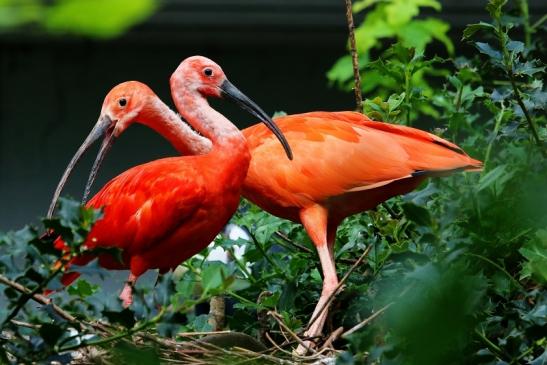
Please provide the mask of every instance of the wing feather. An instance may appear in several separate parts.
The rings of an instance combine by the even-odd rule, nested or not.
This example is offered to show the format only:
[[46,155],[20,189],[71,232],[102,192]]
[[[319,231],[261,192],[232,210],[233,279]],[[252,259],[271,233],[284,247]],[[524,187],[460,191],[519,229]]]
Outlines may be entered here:
[[171,233],[198,210],[204,198],[204,180],[192,164],[181,164],[179,157],[158,160],[132,168],[113,179],[106,185],[89,201],[88,205],[96,208],[104,207],[104,217],[95,224],[88,238],[87,243],[90,247],[119,247],[131,255],[142,253]]
[[295,158],[291,163],[278,164],[282,151],[272,134],[263,125],[256,125],[244,130],[252,155],[252,159],[245,185],[245,191],[253,190],[264,196],[279,200],[284,199],[284,205],[306,206],[311,200],[316,202],[351,191],[358,191],[379,187],[399,179],[407,178],[417,171],[445,171],[465,168],[469,166],[480,166],[480,162],[470,158],[457,146],[429,133],[413,128],[372,121],[362,114],[353,112],[314,112],[277,118],[276,122],[280,127],[293,149]]

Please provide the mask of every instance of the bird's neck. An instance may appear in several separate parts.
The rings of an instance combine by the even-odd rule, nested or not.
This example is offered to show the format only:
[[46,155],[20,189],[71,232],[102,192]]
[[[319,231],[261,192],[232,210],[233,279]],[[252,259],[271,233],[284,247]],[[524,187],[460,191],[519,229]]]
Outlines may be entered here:
[[236,126],[232,124],[229,120],[210,106],[205,97],[201,95],[198,91],[183,87],[175,87],[175,91],[173,97],[178,110],[183,117],[190,125],[204,136],[211,140],[213,146],[212,150],[220,152],[227,157],[234,156],[241,154],[248,155],[248,150],[245,138]]
[[200,135],[193,130],[173,111],[158,98],[152,102],[153,107],[148,109],[149,115],[142,117],[143,123],[156,131],[170,142],[175,149],[182,155],[200,155],[210,152],[212,145],[210,140]]

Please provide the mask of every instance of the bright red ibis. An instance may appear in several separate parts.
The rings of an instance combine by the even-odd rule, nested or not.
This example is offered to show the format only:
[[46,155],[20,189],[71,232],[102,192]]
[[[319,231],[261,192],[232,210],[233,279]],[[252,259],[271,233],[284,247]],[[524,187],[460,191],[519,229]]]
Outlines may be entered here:
[[[143,84],[127,83],[114,88],[105,99],[98,122],[77,152],[67,168],[60,182],[50,209],[52,211],[58,195],[77,161],[92,143],[104,135],[104,139],[86,187],[87,192],[102,161],[111,144],[131,123],[138,121],[153,128],[170,141],[181,152],[186,152],[190,145],[194,153],[201,153],[205,147],[210,152],[195,156],[165,158],[131,168],[106,184],[86,205],[97,208],[104,207],[104,216],[94,225],[84,244],[90,249],[101,247],[116,247],[122,250],[123,263],[108,255],[99,255],[99,265],[109,269],[130,269],[131,275],[120,296],[125,307],[132,303],[132,287],[138,277],[148,270],[157,268],[162,272],[168,271],[207,246],[221,230],[236,210],[240,199],[241,188],[249,166],[250,156],[245,139],[241,133],[230,121],[209,106],[206,97],[228,97],[267,125],[279,138],[289,158],[293,158],[290,148],[280,131],[266,113],[228,81],[222,69],[215,62],[197,55],[184,60],[171,77],[171,84],[179,110],[185,119],[209,141],[193,133],[187,133],[191,130]],[[71,264],[85,264],[94,257],[77,257]],[[75,279],[77,275],[66,275],[65,284]],[[59,239],[55,245],[61,249],[65,244]]]

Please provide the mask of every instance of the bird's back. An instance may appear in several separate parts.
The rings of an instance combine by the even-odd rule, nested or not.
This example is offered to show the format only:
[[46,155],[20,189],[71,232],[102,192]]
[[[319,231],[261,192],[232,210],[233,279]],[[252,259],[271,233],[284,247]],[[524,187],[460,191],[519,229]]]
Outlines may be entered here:
[[402,179],[443,174],[456,170],[481,168],[481,162],[471,158],[456,145],[432,134],[408,127],[372,121],[362,114],[353,112],[314,112],[277,118],[276,122],[287,138],[294,152],[294,160],[288,163],[282,159],[282,152],[271,133],[259,124],[243,130],[253,157],[244,186],[244,196],[276,215],[285,216],[279,211],[305,207],[317,203],[326,203],[334,198],[350,193],[378,188]]

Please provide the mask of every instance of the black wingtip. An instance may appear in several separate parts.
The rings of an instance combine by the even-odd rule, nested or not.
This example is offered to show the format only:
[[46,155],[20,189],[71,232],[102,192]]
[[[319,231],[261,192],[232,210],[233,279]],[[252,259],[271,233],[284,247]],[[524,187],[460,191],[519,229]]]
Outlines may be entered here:
[[464,155],[465,155],[465,153],[461,148],[450,145],[442,141],[438,140],[434,140],[433,143],[441,146],[451,150],[459,154]]

